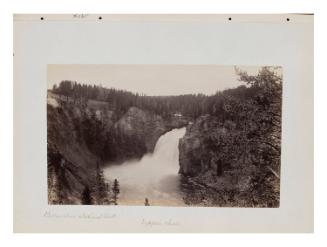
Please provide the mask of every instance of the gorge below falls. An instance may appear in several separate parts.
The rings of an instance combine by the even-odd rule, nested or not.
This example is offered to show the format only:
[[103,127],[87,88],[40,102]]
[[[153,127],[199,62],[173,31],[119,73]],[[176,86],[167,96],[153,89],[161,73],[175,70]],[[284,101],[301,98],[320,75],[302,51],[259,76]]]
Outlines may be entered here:
[[139,160],[135,160],[127,161],[122,164],[111,164],[104,169],[104,173],[105,179],[112,182],[115,178],[119,181],[120,187],[120,192],[118,202],[121,205],[144,205],[146,197],[148,200],[150,205],[171,206],[180,206],[185,205],[182,196],[180,189],[179,160],[179,141],[184,135],[186,131],[186,127],[178,129],[174,129],[166,133],[159,138],[155,146],[153,153],[147,153]]

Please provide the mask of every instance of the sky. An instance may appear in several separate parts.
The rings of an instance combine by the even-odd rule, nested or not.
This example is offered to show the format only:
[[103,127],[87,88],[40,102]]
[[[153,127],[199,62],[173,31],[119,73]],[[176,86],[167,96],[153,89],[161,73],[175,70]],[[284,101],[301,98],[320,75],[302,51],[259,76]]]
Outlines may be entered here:
[[[102,85],[103,87],[121,89],[141,94],[142,93],[150,96],[165,95],[175,95],[196,93],[201,93],[210,95],[228,88],[234,88],[244,83],[238,81],[234,66],[208,65],[76,65],[65,64],[61,65],[48,65],[48,89],[52,88],[54,84],[58,84],[63,80],[70,80],[85,84],[96,85]],[[256,74],[261,67],[252,67],[236,66],[239,68],[246,71],[250,74]]]

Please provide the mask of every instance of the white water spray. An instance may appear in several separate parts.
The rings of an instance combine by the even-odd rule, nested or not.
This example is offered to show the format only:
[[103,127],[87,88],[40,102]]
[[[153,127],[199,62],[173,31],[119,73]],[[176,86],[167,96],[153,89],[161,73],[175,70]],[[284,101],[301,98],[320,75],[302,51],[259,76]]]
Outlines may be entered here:
[[186,128],[179,129],[175,129],[161,136],[157,142],[153,153],[144,155],[141,160],[135,161],[129,161],[119,165],[114,165],[107,168],[104,171],[105,178],[111,181],[117,178],[121,186],[120,190],[119,205],[144,205],[145,198],[148,198],[150,205],[182,205],[183,201],[179,192],[179,177],[178,173],[179,167],[179,152],[178,147],[179,139],[185,135]]

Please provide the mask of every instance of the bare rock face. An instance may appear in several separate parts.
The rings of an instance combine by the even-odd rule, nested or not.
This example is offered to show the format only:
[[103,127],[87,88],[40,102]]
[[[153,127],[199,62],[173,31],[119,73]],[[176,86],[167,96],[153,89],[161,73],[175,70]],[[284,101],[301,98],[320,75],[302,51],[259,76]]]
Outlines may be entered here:
[[221,177],[226,169],[228,168],[228,164],[220,162],[223,160],[222,153],[224,150],[224,146],[216,147],[219,146],[219,140],[227,139],[230,132],[226,126],[226,124],[222,124],[218,119],[209,115],[205,115],[196,119],[196,121],[188,126],[184,137],[180,141],[179,145],[180,173],[189,176],[195,176],[204,175],[208,172],[214,176]]
[[179,151],[180,173],[184,175],[193,176],[199,175],[203,171],[210,166],[210,160],[209,155],[206,154],[206,149],[204,145],[204,141],[210,130],[210,126],[213,120],[210,116],[206,115],[198,118],[194,123],[188,125],[185,136],[180,140],[179,145]]
[[179,147],[179,153],[180,173],[186,175],[195,175],[199,173],[201,169],[201,163],[200,156],[198,156],[202,153],[201,146],[201,137],[194,131],[191,132],[191,127],[190,125],[187,129],[185,136],[181,139],[180,138]]
[[144,111],[136,107],[131,107],[121,118],[115,125],[115,129],[120,132],[133,138],[140,140],[144,143],[147,152],[153,152],[156,143],[160,136],[168,130],[168,129],[164,121],[160,116],[152,114],[146,111]]
[[78,140],[77,132],[74,126],[74,120],[79,114],[72,108],[53,107],[55,106],[48,104],[47,112],[48,116],[48,137],[47,141],[48,165],[48,204],[80,204],[80,196],[85,186],[91,186],[94,182],[94,174],[96,169],[96,165],[100,163],[100,159],[91,152],[84,143]]

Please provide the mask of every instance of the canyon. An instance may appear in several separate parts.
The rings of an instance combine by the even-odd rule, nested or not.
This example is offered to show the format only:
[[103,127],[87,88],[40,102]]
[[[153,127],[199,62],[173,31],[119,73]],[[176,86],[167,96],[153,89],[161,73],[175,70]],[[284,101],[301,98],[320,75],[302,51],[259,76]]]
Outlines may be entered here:
[[48,135],[47,143],[48,163],[48,204],[141,205],[184,206],[251,207],[279,207],[280,184],[282,78],[270,68],[263,67],[257,76],[250,76],[243,72],[239,72],[239,78],[247,84],[210,95],[197,94],[168,96],[148,96],[112,88],[106,88],[63,81],[59,85],[48,91],[47,105]]

